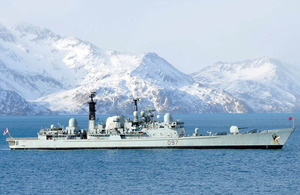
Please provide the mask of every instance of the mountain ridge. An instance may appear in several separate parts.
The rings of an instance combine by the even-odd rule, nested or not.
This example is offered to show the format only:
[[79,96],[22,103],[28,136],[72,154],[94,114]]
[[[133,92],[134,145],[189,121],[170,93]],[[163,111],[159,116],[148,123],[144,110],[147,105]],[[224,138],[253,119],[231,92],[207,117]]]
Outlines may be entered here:
[[64,37],[54,33],[50,30],[35,26],[25,25],[18,26],[13,29],[9,29],[0,24],[0,68],[4,71],[0,71],[0,89],[15,92],[27,101],[46,109],[45,114],[49,111],[60,114],[83,114],[87,112],[86,102],[91,91],[96,91],[97,109],[99,113],[112,114],[129,114],[133,111],[132,98],[137,97],[142,98],[139,108],[144,108],[151,104],[158,112],[189,113],[242,113],[255,111],[247,102],[224,89],[209,85],[204,81],[200,81],[189,75],[182,73],[164,59],[153,52],[141,54],[133,54],[101,49],[89,42],[73,37]]
[[222,89],[228,92],[237,98],[245,102],[256,112],[295,112],[299,111],[300,87],[297,75],[283,65],[279,60],[266,57],[256,59],[230,63],[225,63],[221,62],[207,67],[192,75],[195,80],[202,83],[207,86],[217,89]]

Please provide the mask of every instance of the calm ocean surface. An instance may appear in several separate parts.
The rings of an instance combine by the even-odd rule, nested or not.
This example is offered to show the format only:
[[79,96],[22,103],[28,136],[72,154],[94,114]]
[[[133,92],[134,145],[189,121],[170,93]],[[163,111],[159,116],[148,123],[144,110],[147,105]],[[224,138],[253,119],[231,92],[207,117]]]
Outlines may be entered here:
[[[40,128],[48,127],[52,124],[67,126],[70,116],[44,116],[0,117],[0,194],[300,194],[300,129],[300,114],[201,114],[197,115],[174,115],[174,118],[184,120],[187,134],[193,134],[195,126],[199,128],[203,134],[207,131],[229,131],[230,125],[236,125],[240,127],[248,127],[245,131],[255,129],[261,130],[266,129],[292,127],[292,122],[287,118],[294,115],[296,119],[296,129],[282,150],[229,150],[225,149],[211,150],[203,150],[191,149],[187,150],[173,149],[119,150],[38,151],[10,151],[2,132],[8,127],[12,136],[19,137],[35,137]],[[75,116],[81,128],[87,128],[87,116]],[[105,118],[98,115],[102,123]]]

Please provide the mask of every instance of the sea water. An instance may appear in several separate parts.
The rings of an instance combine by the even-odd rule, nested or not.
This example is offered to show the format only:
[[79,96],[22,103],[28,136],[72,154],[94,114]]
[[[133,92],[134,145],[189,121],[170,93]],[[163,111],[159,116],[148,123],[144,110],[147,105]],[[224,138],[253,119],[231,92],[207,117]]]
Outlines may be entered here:
[[[188,149],[153,149],[131,150],[75,150],[55,151],[23,150],[11,151],[5,139],[8,135],[2,136],[2,131],[8,128],[13,137],[36,137],[39,129],[48,127],[52,124],[66,127],[70,117],[76,117],[81,128],[87,128],[87,116],[12,116],[0,117],[0,194],[300,194],[300,135],[298,126],[300,122],[300,114],[200,114],[198,115],[174,115],[173,118],[184,120],[187,134],[193,134],[195,127],[199,128],[201,134],[205,134],[209,131],[217,132],[228,131],[231,125],[235,125],[245,128],[240,131],[246,131],[254,129],[260,130],[291,127],[293,123],[287,119],[294,115],[296,120],[296,129],[284,147],[280,150],[241,150],[219,149],[210,150]],[[99,122],[103,122],[107,116],[99,115]]]

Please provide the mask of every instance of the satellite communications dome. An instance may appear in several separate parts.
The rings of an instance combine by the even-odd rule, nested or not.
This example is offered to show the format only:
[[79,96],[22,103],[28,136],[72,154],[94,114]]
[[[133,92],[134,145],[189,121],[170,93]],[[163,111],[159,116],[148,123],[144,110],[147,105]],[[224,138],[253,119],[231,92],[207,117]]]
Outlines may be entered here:
[[167,123],[174,121],[173,120],[173,118],[171,114],[170,113],[166,113],[164,116],[164,122]]
[[239,130],[237,126],[231,126],[230,129],[230,133],[234,134],[238,134],[239,132]]
[[76,119],[75,118],[71,118],[69,121],[69,127],[78,127],[78,123]]

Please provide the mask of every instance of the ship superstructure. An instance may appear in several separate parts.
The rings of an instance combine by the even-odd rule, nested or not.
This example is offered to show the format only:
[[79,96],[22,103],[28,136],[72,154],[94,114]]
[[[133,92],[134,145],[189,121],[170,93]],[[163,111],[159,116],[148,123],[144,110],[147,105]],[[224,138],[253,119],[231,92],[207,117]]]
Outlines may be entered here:
[[138,98],[133,99],[134,107],[133,120],[122,115],[111,116],[106,119],[106,123],[100,123],[96,124],[96,101],[94,101],[95,94],[93,91],[90,95],[88,121],[88,129],[81,129],[76,119],[71,117],[66,128],[60,127],[58,128],[53,125],[49,128],[39,130],[37,138],[7,138],[11,149],[130,149],[137,148],[141,149],[150,148],[197,148],[201,149],[210,148],[250,148],[273,149],[278,149],[282,148],[294,130],[294,123],[292,128],[282,129],[266,130],[258,132],[254,130],[246,133],[240,133],[239,128],[235,126],[231,127],[229,132],[204,135],[199,134],[199,129],[195,128],[195,133],[191,136],[186,136],[183,122],[179,120],[174,120],[170,112],[164,115],[163,120],[157,115],[155,120],[154,115],[155,110],[150,106],[139,114],[138,111]]

